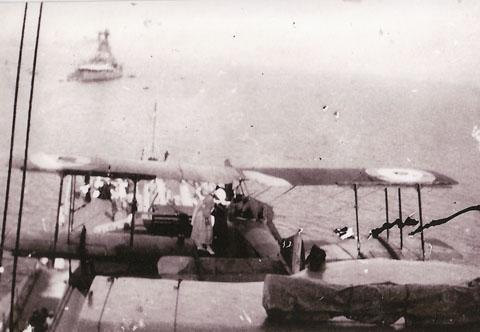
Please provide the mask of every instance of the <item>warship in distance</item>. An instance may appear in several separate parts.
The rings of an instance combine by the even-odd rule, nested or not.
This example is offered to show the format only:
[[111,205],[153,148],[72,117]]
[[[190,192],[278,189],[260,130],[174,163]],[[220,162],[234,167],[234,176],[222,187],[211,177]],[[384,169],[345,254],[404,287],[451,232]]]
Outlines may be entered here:
[[110,31],[106,30],[98,33],[98,48],[96,54],[87,63],[80,65],[77,69],[68,79],[74,79],[85,82],[110,80],[122,77],[122,67],[116,60],[112,54],[108,39]]

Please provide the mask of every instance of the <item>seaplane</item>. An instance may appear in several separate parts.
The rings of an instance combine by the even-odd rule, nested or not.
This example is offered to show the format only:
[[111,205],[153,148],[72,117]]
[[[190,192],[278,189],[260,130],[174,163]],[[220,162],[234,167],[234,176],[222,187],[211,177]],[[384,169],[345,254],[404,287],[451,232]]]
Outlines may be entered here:
[[[420,190],[424,187],[448,188],[458,183],[451,178],[434,171],[401,168],[353,169],[280,168],[235,168],[227,161],[224,166],[200,166],[168,161],[111,159],[96,157],[66,156],[39,153],[31,155],[27,161],[15,160],[14,167],[28,171],[55,174],[61,179],[57,216],[65,205],[69,207],[67,232],[59,232],[59,217],[53,234],[24,234],[16,247],[12,239],[7,239],[6,248],[16,256],[77,260],[80,266],[70,274],[67,291],[55,309],[51,331],[127,331],[243,330],[247,331],[286,330],[369,330],[374,324],[386,329],[420,329],[426,326],[464,328],[479,325],[480,289],[480,270],[474,267],[425,259],[423,232],[431,223],[423,224]],[[301,230],[283,239],[275,226],[275,209],[248,193],[248,188],[253,181],[267,187],[280,187],[289,190],[297,186],[344,186],[353,188],[355,194],[356,232],[353,240],[316,246],[303,243]],[[419,221],[409,216],[404,221],[401,215],[395,222],[387,222],[370,231],[372,241],[360,242],[357,191],[359,187],[389,187],[418,189]],[[127,216],[103,223],[83,221],[82,227],[73,227],[74,219],[102,200],[109,203],[112,199],[101,185],[94,185],[95,177],[106,185],[117,179],[127,182],[130,194]],[[400,228],[417,226],[411,234],[420,234],[421,250],[415,254],[396,248],[381,235],[393,227]],[[201,247],[194,239],[195,220],[204,209],[201,222],[219,228],[210,243],[212,248]],[[159,183],[164,187],[177,182],[177,191],[190,193],[189,199],[181,199],[174,193],[162,190],[163,200],[157,200]],[[95,193],[86,190],[82,199],[75,188],[80,179],[80,185],[99,190]],[[63,186],[68,177],[71,184],[63,202]],[[80,208],[75,206],[79,200],[84,202]],[[431,222],[439,225],[448,219]]]

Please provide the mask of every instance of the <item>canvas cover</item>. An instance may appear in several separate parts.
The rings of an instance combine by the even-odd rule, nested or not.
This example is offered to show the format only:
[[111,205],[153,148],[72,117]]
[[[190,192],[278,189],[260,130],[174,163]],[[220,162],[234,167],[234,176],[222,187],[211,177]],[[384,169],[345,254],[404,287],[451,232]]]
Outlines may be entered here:
[[[480,323],[480,273],[472,279],[458,282],[463,277],[450,277],[447,272],[443,275],[435,275],[436,279],[429,283],[427,274],[418,284],[410,281],[407,275],[405,284],[401,282],[401,276],[393,282],[387,278],[380,282],[381,278],[373,278],[374,282],[370,283],[363,280],[348,282],[345,276],[338,283],[332,282],[331,277],[326,280],[312,276],[305,272],[297,276],[268,275],[264,282],[263,305],[269,316],[277,318],[312,321],[325,321],[338,316],[343,316],[364,323],[372,323],[382,325],[390,325],[403,316],[407,325],[455,325]],[[466,276],[462,279],[472,278],[472,270],[463,270],[463,266],[450,264],[453,271]],[[389,272],[398,275],[404,274],[399,267]],[[428,263],[416,262],[416,263],[429,265]],[[352,276],[353,281],[359,276]],[[440,282],[443,277],[445,282]]]

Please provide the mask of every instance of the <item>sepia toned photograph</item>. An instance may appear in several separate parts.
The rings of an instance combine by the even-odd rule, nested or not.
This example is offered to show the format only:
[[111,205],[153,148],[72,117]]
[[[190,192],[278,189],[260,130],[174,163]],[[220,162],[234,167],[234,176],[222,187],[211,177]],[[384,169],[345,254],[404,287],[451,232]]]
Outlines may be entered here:
[[272,1],[169,0],[163,1],[0,1],[0,210],[2,214],[0,258],[0,331],[480,331],[480,201],[480,2],[467,0],[330,0]]

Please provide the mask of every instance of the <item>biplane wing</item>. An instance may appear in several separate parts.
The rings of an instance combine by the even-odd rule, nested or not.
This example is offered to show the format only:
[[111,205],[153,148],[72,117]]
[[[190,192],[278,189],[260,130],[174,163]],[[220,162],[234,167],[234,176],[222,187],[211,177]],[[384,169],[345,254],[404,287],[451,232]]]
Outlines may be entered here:
[[[322,168],[284,168],[280,167],[262,168],[236,168],[228,166],[194,165],[183,163],[160,162],[111,158],[67,156],[39,153],[31,155],[27,163],[27,170],[34,171],[57,173],[67,175],[82,175],[105,176],[121,178],[152,179],[157,177],[165,179],[188,180],[201,182],[230,183],[243,179],[256,181],[269,186],[286,186],[337,185],[342,186],[356,184],[362,186],[413,186],[419,184],[423,186],[451,186],[457,184],[455,180],[437,172],[407,168],[340,168],[336,169]],[[14,165],[19,168],[23,168],[23,161],[15,158]]]
[[[112,158],[89,157],[73,156],[67,156],[39,153],[31,155],[27,163],[27,170],[32,171],[55,173],[66,175],[79,175],[106,176],[114,178],[134,178],[139,180],[159,178],[166,179],[182,180],[182,179],[202,182],[229,183],[240,180],[241,174],[233,168],[221,166],[200,166],[168,162],[161,162],[137,160]],[[14,166],[18,168],[23,168],[23,160],[15,157]]]
[[256,181],[260,183],[272,186],[284,184],[293,186],[328,185],[334,185],[343,186],[356,184],[360,186],[414,186],[418,184],[425,186],[451,186],[459,183],[447,176],[437,172],[407,168],[340,168],[336,169],[326,168],[245,168],[241,169],[245,178]]

